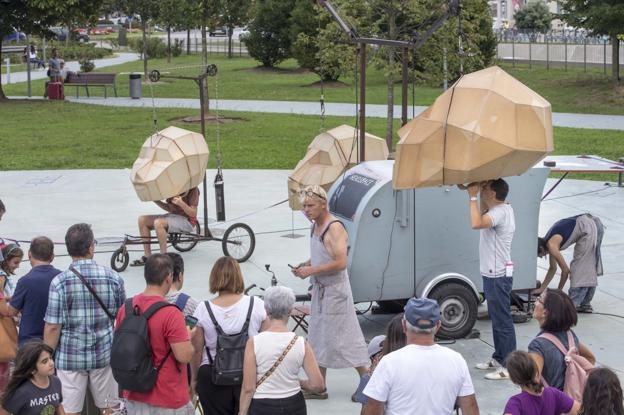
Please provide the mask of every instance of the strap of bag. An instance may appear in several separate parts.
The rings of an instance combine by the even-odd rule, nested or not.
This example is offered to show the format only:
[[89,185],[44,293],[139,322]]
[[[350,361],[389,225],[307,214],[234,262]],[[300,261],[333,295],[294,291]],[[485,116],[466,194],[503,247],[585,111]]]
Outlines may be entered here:
[[256,383],[256,388],[269,378],[270,376],[277,368],[285,358],[288,353],[292,349],[298,338],[298,335],[295,334],[293,338],[279,357],[269,370],[266,371],[263,375]]
[[[207,299],[204,303],[209,314],[211,320],[219,336],[220,335],[225,335],[225,334],[221,327],[218,323],[214,315],[210,305],[210,303]],[[253,311],[254,297],[250,295],[250,303],[245,322],[242,329],[239,333],[247,332],[249,325],[252,312]],[[214,363],[209,349],[206,344],[206,350],[207,356],[211,365]]]
[[[542,333],[539,337],[543,338],[551,342],[564,356],[567,355],[568,351],[563,344],[557,337],[550,333]],[[571,332],[568,332],[568,335],[571,336]]]
[[104,303],[93,288],[79,271],[75,270],[77,269],[71,265],[69,268],[81,281],[86,288],[88,289],[102,309],[110,319],[113,324],[115,320],[115,316],[109,311]]
[[245,322],[242,329],[240,333],[243,333],[248,331],[250,320],[252,314],[254,302],[254,296],[250,296],[250,302]]
[[[144,313],[142,313],[143,317],[148,320],[159,310],[166,307],[171,306],[175,306],[175,304],[167,303],[169,302],[159,301],[146,309]],[[165,355],[156,369],[158,373],[159,372],[172,352],[171,346]],[[130,305],[132,309],[132,299],[130,299]],[[179,372],[180,370],[178,366],[176,360],[176,366]],[[128,315],[128,308],[126,308],[126,315]]]

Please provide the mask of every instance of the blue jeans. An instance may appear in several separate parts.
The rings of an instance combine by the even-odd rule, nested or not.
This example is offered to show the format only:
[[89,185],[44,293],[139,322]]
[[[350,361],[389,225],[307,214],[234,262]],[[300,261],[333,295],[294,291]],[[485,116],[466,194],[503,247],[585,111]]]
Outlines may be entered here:
[[570,287],[569,291],[569,295],[576,308],[585,308],[589,307],[595,293],[597,287]]
[[492,278],[483,276],[483,285],[484,295],[487,302],[488,313],[492,323],[493,338],[495,351],[491,357],[504,366],[507,357],[512,351],[516,350],[516,341],[515,330],[511,314],[510,296],[512,288],[513,281],[512,277],[500,277]]

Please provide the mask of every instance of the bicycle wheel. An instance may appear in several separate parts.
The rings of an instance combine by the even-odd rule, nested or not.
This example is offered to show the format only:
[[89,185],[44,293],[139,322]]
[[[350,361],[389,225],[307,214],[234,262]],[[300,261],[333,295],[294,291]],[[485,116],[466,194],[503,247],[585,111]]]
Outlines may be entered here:
[[111,261],[110,262],[111,268],[117,272],[123,272],[127,267],[129,263],[129,254],[125,246],[123,246],[114,251],[111,257]]
[[201,236],[201,230],[199,222],[197,222],[194,227],[195,232],[194,234],[186,233],[176,233],[170,235],[172,245],[177,251],[182,252],[186,252],[192,250],[196,246],[199,241],[199,236]]
[[239,263],[244,262],[251,257],[255,248],[255,236],[252,230],[248,225],[241,223],[237,223],[230,226],[224,233],[222,241],[222,247],[224,255],[229,256],[237,260]]

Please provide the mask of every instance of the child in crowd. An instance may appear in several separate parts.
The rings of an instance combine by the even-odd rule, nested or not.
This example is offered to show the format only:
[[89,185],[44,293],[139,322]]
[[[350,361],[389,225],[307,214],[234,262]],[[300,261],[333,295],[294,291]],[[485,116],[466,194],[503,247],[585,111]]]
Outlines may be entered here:
[[15,274],[15,270],[17,270],[23,258],[24,254],[21,248],[16,244],[12,243],[5,246],[2,250],[2,255],[3,259],[0,263],[0,290],[8,302],[11,296],[12,296],[15,289],[15,283],[10,278],[10,276]]
[[596,368],[591,371],[584,389],[582,406],[579,414],[586,415],[608,414],[609,415],[624,415],[623,398],[623,393],[621,385],[617,376],[613,371],[607,368]]
[[521,387],[522,393],[511,397],[506,404],[504,412],[505,415],[559,415],[564,414],[577,415],[580,407],[580,404],[564,393],[557,389],[552,387],[544,387],[539,376],[537,365],[527,352],[521,351],[515,351],[510,354],[507,359],[507,369],[512,382]]
[[15,366],[5,393],[2,397],[1,402],[0,415],[29,415],[34,414],[65,415],[62,403],[61,381],[54,374],[54,362],[52,357],[53,351],[49,346],[40,341],[32,341],[23,345],[18,352],[15,362]]

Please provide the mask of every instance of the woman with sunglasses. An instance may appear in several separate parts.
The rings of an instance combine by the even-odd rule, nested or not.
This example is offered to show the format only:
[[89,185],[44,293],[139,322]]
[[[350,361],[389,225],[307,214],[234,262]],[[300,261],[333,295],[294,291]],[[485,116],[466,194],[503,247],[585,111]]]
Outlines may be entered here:
[[549,386],[563,390],[566,370],[565,355],[549,340],[540,336],[545,333],[553,335],[568,349],[568,332],[572,335],[575,346],[579,354],[595,365],[595,358],[591,351],[581,342],[571,328],[577,324],[577,311],[570,297],[561,290],[557,289],[546,289],[536,301],[533,316],[540,325],[540,334],[530,342],[528,348],[529,354],[534,359],[543,378]]

